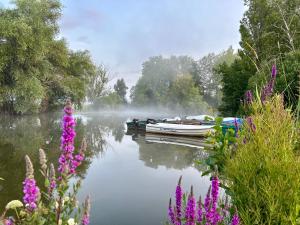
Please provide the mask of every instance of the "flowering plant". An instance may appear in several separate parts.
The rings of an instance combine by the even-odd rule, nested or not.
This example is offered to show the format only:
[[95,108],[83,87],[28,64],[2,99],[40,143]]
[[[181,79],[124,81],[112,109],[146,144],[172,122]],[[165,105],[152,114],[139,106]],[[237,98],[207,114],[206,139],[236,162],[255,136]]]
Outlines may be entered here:
[[73,108],[70,100],[68,100],[64,109],[64,114],[62,122],[61,153],[58,162],[58,173],[56,177],[54,164],[47,164],[47,158],[44,150],[40,149],[39,152],[40,171],[45,179],[44,187],[39,188],[35,179],[33,166],[29,156],[25,155],[26,169],[26,177],[23,183],[23,202],[16,200],[11,201],[6,205],[5,209],[0,218],[0,224],[9,225],[23,225],[36,224],[41,225],[45,224],[70,225],[89,225],[90,198],[87,197],[82,209],[78,207],[76,196],[80,186],[81,180],[76,180],[71,188],[70,181],[76,174],[77,167],[81,164],[84,159],[87,145],[84,138],[80,150],[75,152],[74,141],[76,135],[75,128],[76,123],[73,116]]
[[180,177],[176,190],[175,198],[176,200],[175,206],[172,206],[172,199],[170,199],[168,212],[169,216],[169,224],[174,225],[203,225],[201,224],[210,225],[236,225],[240,224],[240,220],[236,209],[229,205],[227,198],[224,204],[219,198],[219,181],[217,176],[212,176],[212,183],[209,188],[203,204],[200,196],[198,202],[196,202],[192,186],[187,198],[183,193],[181,185],[181,181],[182,177]]

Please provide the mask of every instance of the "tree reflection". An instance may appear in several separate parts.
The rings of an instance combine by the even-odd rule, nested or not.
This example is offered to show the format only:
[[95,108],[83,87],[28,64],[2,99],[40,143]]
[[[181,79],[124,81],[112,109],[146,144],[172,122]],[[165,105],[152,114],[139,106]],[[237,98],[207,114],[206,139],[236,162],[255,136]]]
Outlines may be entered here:
[[[27,153],[30,157],[37,171],[39,167],[38,156],[38,149],[43,148],[47,155],[48,161],[57,165],[58,158],[60,153],[61,117],[62,113],[53,113],[36,116],[26,116],[22,117],[0,116],[0,177],[6,179],[0,182],[0,212],[9,200],[22,198],[22,184],[25,174],[25,168],[24,157]],[[88,146],[88,150],[86,156],[86,160],[78,169],[78,176],[84,178],[93,158],[99,155],[102,155],[106,148],[106,142],[105,137],[108,135],[113,135],[116,141],[122,141],[124,134],[124,120],[110,118],[88,117],[87,119],[80,115],[76,117],[76,130],[77,136],[75,140],[75,147],[78,149],[83,138],[86,137]],[[36,172],[37,181],[40,187],[44,186],[39,182],[43,181],[40,173]]]

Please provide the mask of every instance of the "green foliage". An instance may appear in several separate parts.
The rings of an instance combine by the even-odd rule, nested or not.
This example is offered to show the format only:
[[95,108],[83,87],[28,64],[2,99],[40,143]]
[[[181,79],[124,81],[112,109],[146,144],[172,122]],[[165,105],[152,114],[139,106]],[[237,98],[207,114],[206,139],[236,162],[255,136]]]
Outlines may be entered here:
[[58,20],[61,15],[61,5],[59,0],[47,0],[43,1],[33,0],[14,0],[15,7],[6,9],[0,9],[0,37],[2,41],[0,45],[0,110],[12,113],[29,113],[41,111],[46,111],[56,107],[62,105],[66,98],[71,98],[79,107],[85,98],[88,87],[97,73],[95,66],[92,61],[88,51],[81,51],[73,52],[68,49],[65,40],[57,38],[58,32]]
[[238,209],[240,217],[245,225],[260,224],[296,224],[296,220],[297,216],[296,212],[300,199],[300,169],[299,158],[295,151],[296,142],[299,137],[296,129],[295,122],[290,111],[284,109],[283,100],[281,96],[276,96],[262,105],[259,99],[252,104],[253,112],[252,118],[255,129],[248,123],[240,135],[237,140],[238,148],[235,155],[232,159],[227,161],[225,168],[225,174],[229,181],[230,192],[233,203]]
[[[270,64],[274,64],[274,61],[280,62],[281,66],[280,71],[281,76],[277,78],[278,87],[275,91],[285,93],[285,99],[288,105],[297,105],[295,87],[297,79],[295,75],[297,66],[297,57],[300,46],[300,33],[298,32],[300,24],[300,17],[299,10],[300,0],[294,0],[287,1],[283,0],[276,0],[272,1],[264,0],[244,0],[247,9],[241,22],[240,29],[241,39],[240,43],[241,49],[239,52],[240,59],[238,62],[239,66],[235,63],[228,68],[224,67],[219,69],[223,77],[222,80],[224,85],[223,92],[223,103],[219,110],[225,115],[232,114],[236,114],[239,109],[239,105],[238,101],[242,98],[248,87],[250,87],[254,90],[256,85],[261,86],[264,82],[269,73],[266,73],[266,68],[270,68]],[[233,84],[240,90],[236,90],[233,86],[232,79],[228,79],[224,76],[234,76],[229,74],[233,74],[237,79]],[[251,76],[255,76],[250,80],[248,85],[248,81]]]
[[[275,90],[276,92],[284,94],[284,98],[285,102],[288,106],[292,106],[295,110],[298,102],[299,90],[299,86],[300,56],[300,50],[288,53],[284,55],[281,60],[278,64],[278,74],[276,78]],[[262,68],[262,70],[254,76],[250,78],[248,88],[254,91],[257,89],[255,88],[261,89],[270,78],[271,65],[267,62]]]
[[91,76],[90,79],[88,87],[87,94],[88,100],[94,103],[101,97],[105,94],[106,89],[106,85],[108,82],[108,76],[107,71],[103,66],[99,66],[96,70],[96,74],[95,76]]
[[247,88],[248,84],[248,79],[252,76],[254,71],[251,70],[251,65],[247,64],[241,59],[237,59],[230,65],[225,64],[227,63],[222,64],[216,69],[222,76],[222,80],[223,86],[222,90],[223,92],[222,103],[219,109],[223,116],[229,116],[236,115],[239,109],[241,101]]
[[94,108],[109,108],[114,109],[120,106],[124,103],[122,98],[115,92],[111,92],[106,95],[102,96],[103,97],[97,99],[94,104]]
[[196,112],[200,110],[204,110],[208,108],[208,105],[204,102],[203,101],[198,89],[195,85],[194,81],[190,75],[181,75],[183,76],[178,76],[174,82],[171,85],[168,91],[167,102],[169,103],[167,103],[171,108],[180,109],[185,109],[185,112],[188,113]]
[[204,176],[210,173],[217,172],[222,176],[224,172],[224,169],[226,161],[230,159],[231,155],[232,156],[236,149],[236,144],[235,146],[236,141],[235,132],[233,129],[229,129],[224,132],[222,128],[222,125],[223,119],[219,117],[215,119],[216,123],[214,127],[214,132],[210,134],[208,138],[207,137],[207,142],[210,146],[206,149],[211,152],[210,156],[206,159],[205,163],[208,165],[209,169],[201,175]]

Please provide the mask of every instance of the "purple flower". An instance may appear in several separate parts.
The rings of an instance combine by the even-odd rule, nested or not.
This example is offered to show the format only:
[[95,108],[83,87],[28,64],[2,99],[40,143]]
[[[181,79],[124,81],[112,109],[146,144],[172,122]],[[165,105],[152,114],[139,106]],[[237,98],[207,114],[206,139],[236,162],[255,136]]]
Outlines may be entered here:
[[202,222],[203,213],[202,208],[202,204],[201,195],[199,198],[197,212],[197,222],[200,223]]
[[84,204],[84,211],[82,219],[82,225],[87,225],[91,222],[89,220],[90,208],[90,198],[88,195],[87,197]]
[[88,215],[84,215],[82,221],[82,225],[88,225],[90,223],[89,218],[89,216]]
[[37,207],[37,203],[40,195],[40,191],[36,184],[36,181],[32,178],[26,178],[24,182],[23,183],[23,194],[24,192],[23,200],[26,207],[29,211],[32,211],[36,209]]
[[245,101],[247,104],[251,104],[253,101],[253,96],[251,91],[249,90],[247,90],[245,94]]
[[272,69],[272,77],[271,75],[272,79],[275,79],[277,74],[277,71],[276,64],[273,64]]
[[14,225],[14,220],[10,217],[4,220],[4,225]]
[[233,216],[231,223],[231,225],[239,225],[240,224],[240,220],[238,215],[236,211],[235,214]]
[[62,153],[60,157],[59,158],[59,164],[58,171],[61,173],[71,174],[75,173],[76,165],[74,165],[73,160],[73,153],[75,148],[74,145],[74,139],[76,135],[76,133],[74,129],[76,124],[72,114],[73,110],[72,108],[71,101],[67,99],[66,105],[64,109],[64,113],[65,113],[63,117],[62,130],[63,128],[61,139],[61,147]]
[[261,95],[261,102],[264,103],[267,98],[272,95],[274,87],[276,77],[277,73],[276,65],[274,64],[272,67],[272,71],[271,80],[267,83],[262,90]]
[[221,220],[221,216],[220,215],[217,211],[217,207],[219,191],[219,181],[217,176],[214,176],[212,179],[212,204],[211,213],[213,218],[212,219],[212,224],[215,225]]
[[234,118],[235,134],[235,136],[238,137],[239,126],[237,120],[237,118]]
[[255,132],[256,131],[256,127],[254,123],[252,118],[250,117],[249,117],[246,119],[249,126],[252,132]]
[[182,176],[180,176],[177,187],[176,188],[176,217],[177,225],[180,225],[181,223],[181,218],[182,214],[181,210],[182,204],[182,199],[183,195],[181,185]]
[[191,188],[191,192],[188,199],[186,210],[185,216],[187,223],[186,221],[186,225],[195,225],[195,218],[196,206],[195,199],[193,193],[193,185]]
[[169,221],[174,225],[175,225],[176,221],[174,212],[172,208],[172,202],[170,197],[169,204],[168,213],[169,217]]
[[28,155],[25,156],[26,168],[26,178],[23,183],[23,192],[24,196],[23,197],[23,201],[26,207],[29,211],[34,211],[37,207],[37,203],[39,199],[40,193],[40,191],[36,184],[36,182],[34,178],[34,171],[32,163]]

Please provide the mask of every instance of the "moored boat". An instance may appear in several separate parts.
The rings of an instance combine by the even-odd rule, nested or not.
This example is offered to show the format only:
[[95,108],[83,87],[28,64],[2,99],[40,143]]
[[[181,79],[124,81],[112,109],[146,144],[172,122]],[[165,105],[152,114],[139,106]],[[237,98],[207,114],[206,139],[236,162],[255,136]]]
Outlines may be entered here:
[[174,135],[192,136],[196,137],[197,136],[204,137],[202,136],[207,136],[210,132],[214,132],[213,125],[191,125],[179,124],[161,123],[157,123],[155,124],[147,124],[146,127],[146,132],[149,133],[156,133]]

